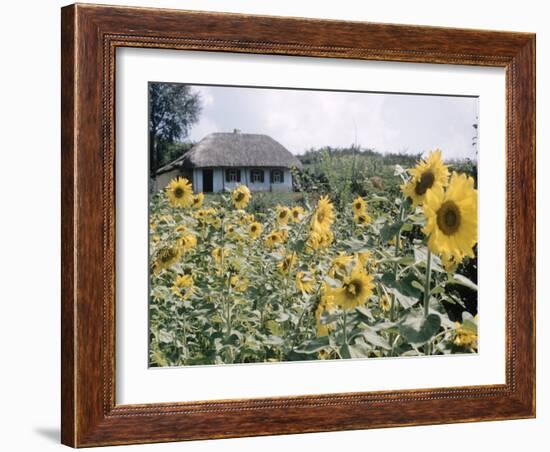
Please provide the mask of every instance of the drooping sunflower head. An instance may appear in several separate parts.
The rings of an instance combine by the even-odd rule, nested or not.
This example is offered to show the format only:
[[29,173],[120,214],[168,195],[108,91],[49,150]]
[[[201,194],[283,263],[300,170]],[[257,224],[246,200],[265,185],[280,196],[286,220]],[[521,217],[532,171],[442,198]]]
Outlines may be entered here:
[[174,264],[180,259],[181,255],[181,248],[177,247],[170,246],[159,249],[157,253],[154,260],[154,273],[157,274],[162,270],[170,267]]
[[315,314],[316,319],[317,323],[317,337],[327,336],[329,332],[335,328],[334,322],[329,323],[324,321],[323,316],[324,313],[330,314],[334,311],[336,306],[334,300],[333,289],[329,288],[326,284],[323,284],[321,292],[321,297],[316,309]]
[[249,280],[246,278],[242,277],[238,275],[232,275],[230,279],[230,284],[231,288],[237,292],[243,292],[247,289],[249,284]]
[[188,274],[189,275],[181,275],[177,277],[172,287],[172,291],[175,295],[183,300],[185,300],[191,296],[194,291],[194,286],[193,279],[192,275]]
[[358,226],[362,227],[366,226],[372,222],[372,220],[370,216],[365,212],[362,212],[355,215],[354,216],[354,221]]
[[277,206],[276,219],[278,224],[280,225],[284,225],[288,224],[288,222],[291,216],[291,212],[289,208],[285,206]]
[[190,207],[193,203],[193,194],[192,187],[189,181],[185,178],[181,177],[177,177],[170,182],[166,188],[167,197],[172,207]]
[[249,236],[253,239],[255,239],[261,235],[262,229],[262,225],[258,222],[253,222],[249,225],[248,230]]
[[305,272],[299,271],[296,275],[295,280],[296,288],[303,294],[311,294],[314,290],[314,280],[310,274]]
[[362,268],[356,267],[344,281],[342,287],[337,289],[333,289],[335,303],[345,310],[351,310],[358,306],[362,305],[366,302],[367,298],[372,295],[374,286],[372,283],[373,277],[365,272]]
[[474,179],[463,174],[453,173],[447,190],[439,189],[430,190],[427,194],[423,210],[428,222],[423,230],[425,234],[429,235],[428,246],[431,251],[439,255],[444,256],[447,260],[451,259],[459,263],[466,256],[473,256],[473,248],[477,242],[477,191],[474,187]]
[[197,239],[195,234],[191,233],[185,233],[184,235],[179,238],[178,244],[184,252],[188,251],[192,249],[196,246],[197,242]]
[[461,347],[466,348],[473,350],[477,350],[478,344],[478,337],[476,328],[471,324],[461,324],[455,321],[455,336],[453,341],[454,345]]
[[303,221],[302,220],[304,216],[304,209],[300,206],[296,206],[291,209],[291,218],[294,223],[299,223],[297,222]]
[[365,201],[362,197],[359,196],[353,200],[352,205],[352,210],[354,214],[355,215],[362,214],[360,213],[366,212],[367,205]]
[[201,192],[196,194],[193,197],[193,202],[192,204],[193,208],[198,209],[202,206],[204,199],[204,194]]
[[430,152],[427,159],[421,161],[413,168],[409,170],[411,177],[410,181],[400,187],[402,192],[412,200],[414,207],[424,202],[428,191],[434,189],[442,189],[447,186],[449,177],[449,170],[442,160],[442,153],[440,149]]
[[328,197],[324,196],[319,199],[316,209],[312,218],[311,229],[314,231],[325,231],[329,229],[332,224],[334,220],[334,207]]
[[342,278],[346,275],[348,266],[350,266],[354,260],[354,256],[350,255],[346,255],[344,252],[340,252],[338,256],[334,257],[332,261],[328,271],[328,275],[333,278]]
[[295,265],[297,261],[297,258],[295,253],[290,253],[285,255],[281,261],[277,264],[277,266],[280,272],[284,274],[289,274]]
[[239,185],[238,187],[234,189],[231,195],[233,204],[235,208],[240,209],[245,209],[248,204],[251,198],[251,193],[247,186],[243,185]]

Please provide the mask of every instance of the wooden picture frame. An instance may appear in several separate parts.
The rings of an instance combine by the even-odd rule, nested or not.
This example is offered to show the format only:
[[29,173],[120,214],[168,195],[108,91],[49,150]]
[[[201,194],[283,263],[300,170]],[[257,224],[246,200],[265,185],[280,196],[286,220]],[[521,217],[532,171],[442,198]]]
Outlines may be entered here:
[[[202,439],[523,418],[535,417],[535,34],[229,14],[75,4],[62,8],[62,361],[62,443],[76,447]],[[115,404],[115,104],[115,50],[119,47],[135,47],[338,58],[501,67],[506,69],[506,384],[499,385],[355,393],[200,402],[180,402],[123,406]]]

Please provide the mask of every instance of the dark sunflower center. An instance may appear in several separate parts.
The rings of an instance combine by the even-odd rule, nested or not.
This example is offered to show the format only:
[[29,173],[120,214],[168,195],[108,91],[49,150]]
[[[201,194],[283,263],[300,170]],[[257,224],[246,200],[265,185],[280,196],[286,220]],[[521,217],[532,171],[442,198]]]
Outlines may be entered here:
[[245,193],[240,192],[238,193],[237,194],[235,198],[236,201],[239,202],[243,200],[245,195],[243,194]]
[[293,211],[293,217],[297,218],[299,216],[299,212],[297,211]]
[[421,175],[420,179],[417,183],[415,189],[415,193],[420,196],[424,195],[428,189],[432,187],[435,180],[435,178],[432,172],[430,171],[426,171]]
[[325,217],[326,217],[324,212],[318,212],[317,217],[318,221],[322,223],[324,221]]
[[356,280],[352,280],[351,282],[347,284],[346,288],[346,292],[348,296],[353,297],[357,296],[361,291],[362,287],[361,282]]
[[178,187],[174,190],[174,194],[177,198],[181,198],[183,196],[184,192],[184,191],[181,187]]
[[360,202],[357,202],[355,205],[355,207],[357,210],[361,209],[362,205]]
[[160,252],[160,256],[159,257],[162,262],[168,262],[174,258],[175,256],[175,251],[171,249],[165,249]]
[[254,225],[251,227],[251,231],[254,232],[258,231],[257,230],[257,226],[255,225]]
[[287,216],[287,212],[286,211],[282,211],[279,213],[279,217],[281,218],[285,218]]
[[460,228],[461,220],[461,216],[460,211],[457,205],[452,201],[445,201],[439,209],[437,213],[437,223],[440,230],[447,235],[451,235],[455,233]]

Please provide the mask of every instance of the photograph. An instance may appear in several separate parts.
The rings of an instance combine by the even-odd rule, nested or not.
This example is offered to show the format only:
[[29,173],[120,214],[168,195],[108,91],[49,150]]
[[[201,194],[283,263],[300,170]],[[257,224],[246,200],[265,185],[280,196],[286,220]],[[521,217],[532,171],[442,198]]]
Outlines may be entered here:
[[468,96],[229,86],[150,82],[149,87],[149,367],[159,367],[446,355],[478,352],[477,244],[478,240],[477,183],[478,139],[478,97]]
[[477,352],[477,157],[479,126],[477,97],[202,85],[150,82],[149,87],[149,367],[442,355]]

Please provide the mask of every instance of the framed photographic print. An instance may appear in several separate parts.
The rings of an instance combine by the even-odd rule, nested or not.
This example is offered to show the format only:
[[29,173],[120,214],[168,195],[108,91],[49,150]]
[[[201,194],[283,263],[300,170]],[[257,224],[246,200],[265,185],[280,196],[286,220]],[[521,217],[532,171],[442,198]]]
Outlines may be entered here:
[[532,34],[75,4],[62,9],[62,443],[78,447],[535,417],[535,38]]

